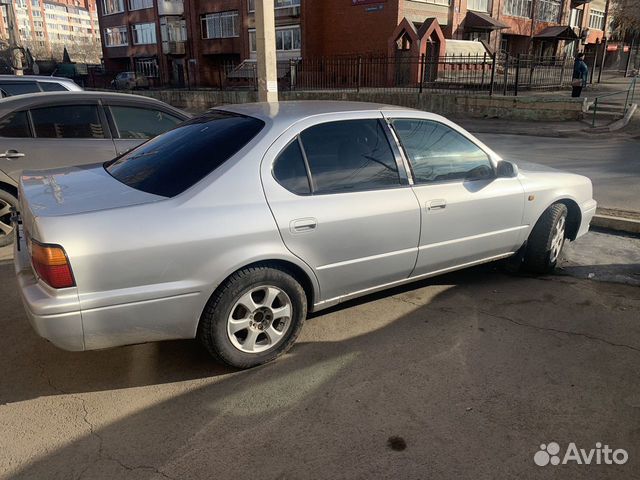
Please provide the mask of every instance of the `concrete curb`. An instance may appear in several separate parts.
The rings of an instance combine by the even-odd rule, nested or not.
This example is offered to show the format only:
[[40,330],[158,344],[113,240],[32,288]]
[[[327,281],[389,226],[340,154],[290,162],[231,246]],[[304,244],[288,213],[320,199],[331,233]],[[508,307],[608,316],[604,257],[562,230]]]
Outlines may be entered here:
[[633,103],[622,118],[611,123],[610,125],[598,127],[593,127],[585,130],[586,132],[595,133],[608,133],[619,130],[623,128],[628,125],[636,110],[638,105]]
[[591,226],[617,231],[634,234],[640,234],[640,220],[637,220],[600,214],[596,214],[591,221]]

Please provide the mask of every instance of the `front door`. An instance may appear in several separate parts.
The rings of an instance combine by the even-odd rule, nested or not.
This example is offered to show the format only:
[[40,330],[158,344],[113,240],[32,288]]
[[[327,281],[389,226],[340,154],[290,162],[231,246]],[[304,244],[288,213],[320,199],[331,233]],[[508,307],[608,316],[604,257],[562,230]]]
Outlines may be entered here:
[[276,141],[265,156],[262,166],[262,178],[268,202],[285,244],[290,251],[311,266],[317,275],[323,300],[331,300],[349,293],[358,292],[408,277],[415,265],[420,225],[420,213],[416,198],[408,184],[397,153],[391,146],[388,127],[380,117],[354,113],[351,120],[333,120],[329,117],[319,125],[317,120],[302,122]]
[[415,118],[396,118],[391,121],[410,163],[414,180],[413,189],[420,203],[422,220],[418,259],[413,275],[423,275],[498,257],[514,251],[522,244],[526,227],[523,223],[524,191],[518,178],[496,178],[495,167],[489,155],[469,138],[449,126],[437,121]]
[[23,170],[39,170],[103,162],[115,157],[115,149],[97,103],[70,104],[66,103],[12,113],[0,120],[0,168],[17,183]]

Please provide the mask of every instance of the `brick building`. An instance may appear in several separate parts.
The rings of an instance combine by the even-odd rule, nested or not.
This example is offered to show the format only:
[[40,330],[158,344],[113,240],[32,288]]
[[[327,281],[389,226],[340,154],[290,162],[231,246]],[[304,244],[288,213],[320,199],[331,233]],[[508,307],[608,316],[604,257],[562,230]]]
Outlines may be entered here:
[[[344,55],[393,55],[396,48],[425,54],[427,44],[431,45],[431,53],[444,53],[445,38],[460,40],[482,40],[494,51],[504,50],[511,54],[526,53],[549,55],[571,54],[600,40],[603,35],[604,0],[593,0],[592,5],[583,0],[275,0],[277,59],[330,57]],[[197,86],[216,86],[253,74],[255,62],[255,0],[175,0],[97,0],[103,37],[105,66],[110,71],[136,70],[154,78],[160,83]],[[411,51],[411,42],[417,40],[422,46]]]

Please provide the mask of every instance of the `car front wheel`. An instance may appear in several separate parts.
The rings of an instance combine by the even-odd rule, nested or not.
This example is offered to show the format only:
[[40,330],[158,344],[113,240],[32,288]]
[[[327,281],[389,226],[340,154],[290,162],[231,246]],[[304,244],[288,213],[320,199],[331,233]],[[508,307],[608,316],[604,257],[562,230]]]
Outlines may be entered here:
[[267,266],[246,267],[234,273],[218,288],[209,301],[201,318],[198,334],[199,339],[213,356],[228,365],[239,368],[249,368],[271,361],[288,351],[298,336],[307,314],[307,304],[305,292],[293,275],[281,269]]
[[535,273],[549,273],[554,270],[561,255],[566,237],[566,225],[568,211],[565,205],[560,203],[556,203],[549,207],[542,215],[534,227],[528,239],[524,257],[524,267],[528,270]]
[[0,189],[0,247],[2,247],[11,244],[13,240],[13,226],[10,219],[11,215],[10,209],[17,205],[17,199],[7,191]]

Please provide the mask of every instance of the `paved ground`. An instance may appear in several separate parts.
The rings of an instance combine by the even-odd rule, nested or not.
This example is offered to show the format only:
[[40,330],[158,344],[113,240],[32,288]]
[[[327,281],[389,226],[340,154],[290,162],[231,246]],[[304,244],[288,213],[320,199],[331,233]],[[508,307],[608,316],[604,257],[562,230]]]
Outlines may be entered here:
[[[169,342],[82,353],[64,353],[35,336],[25,320],[15,289],[10,263],[0,264],[0,365],[0,478],[73,479],[414,478],[633,478],[640,472],[640,321],[640,289],[633,285],[640,272],[640,239],[593,233],[568,248],[568,261],[558,275],[537,278],[504,274],[493,266],[472,269],[364,299],[310,319],[292,353],[272,364],[245,372],[230,371],[210,360],[193,341]],[[591,450],[598,441],[630,452],[627,465],[535,467],[532,458],[540,444],[553,441]]]
[[621,136],[614,136],[586,138],[547,138],[530,136],[484,133],[479,133],[478,137],[506,159],[539,163],[588,176],[594,184],[594,196],[600,207],[640,211],[640,139],[632,139]]

